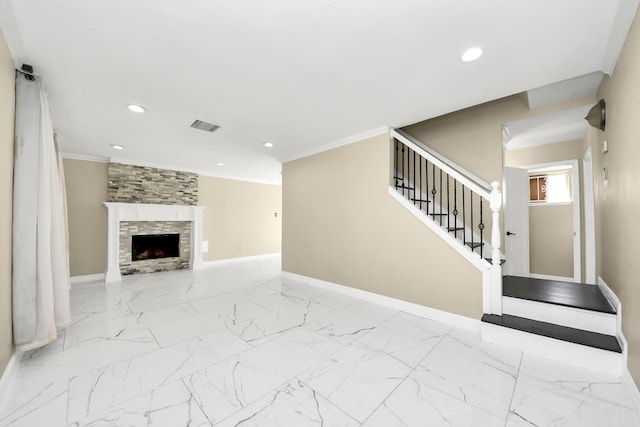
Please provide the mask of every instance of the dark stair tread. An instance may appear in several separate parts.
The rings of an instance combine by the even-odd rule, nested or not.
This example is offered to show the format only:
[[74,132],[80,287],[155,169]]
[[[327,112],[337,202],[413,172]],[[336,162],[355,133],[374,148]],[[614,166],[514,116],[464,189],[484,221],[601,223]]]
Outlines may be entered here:
[[611,314],[616,314],[616,309],[601,291],[599,286],[575,283],[531,278],[515,276],[503,276],[503,296],[516,298],[564,306]]
[[448,214],[446,213],[427,213],[427,215],[432,216],[445,216]]
[[[493,264],[493,260],[490,258],[485,258],[485,260],[492,264]],[[506,261],[506,259],[501,259],[500,261],[500,265],[503,265]]]
[[459,231],[461,231],[465,229],[462,227],[453,227],[446,229],[450,232]]
[[414,187],[407,186],[403,185],[399,185],[397,184],[393,186],[397,189],[399,188],[402,189],[414,190]]
[[534,334],[569,342],[618,353],[622,353],[622,349],[616,337],[612,336],[584,330],[572,328],[515,316],[485,314],[481,317],[483,322],[489,323]]
[[484,246],[484,243],[476,242],[465,242],[465,244],[473,249],[478,248],[476,247]]
[[431,201],[423,199],[413,198],[411,198],[409,199],[415,202],[431,203]]

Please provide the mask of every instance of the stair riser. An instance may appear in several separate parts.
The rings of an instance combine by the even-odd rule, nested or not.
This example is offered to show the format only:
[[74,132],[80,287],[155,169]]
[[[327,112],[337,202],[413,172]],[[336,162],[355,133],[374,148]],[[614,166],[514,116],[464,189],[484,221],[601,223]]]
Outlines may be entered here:
[[546,337],[491,324],[482,323],[482,339],[500,345],[549,359],[601,372],[618,377],[622,375],[626,362],[624,353],[617,353]]
[[503,297],[503,313],[511,315],[530,319],[599,333],[603,334],[616,336],[618,332],[616,315],[591,311],[521,299],[508,297]]
[[510,348],[553,360],[582,367],[615,376],[620,377],[624,371],[626,364],[625,353],[618,353],[585,346],[551,338],[487,323],[482,323],[481,330],[483,340]]

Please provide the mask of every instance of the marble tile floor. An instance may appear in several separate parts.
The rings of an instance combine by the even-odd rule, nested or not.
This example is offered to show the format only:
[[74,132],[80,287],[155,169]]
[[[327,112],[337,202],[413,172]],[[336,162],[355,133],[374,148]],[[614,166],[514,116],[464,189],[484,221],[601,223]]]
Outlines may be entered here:
[[640,419],[626,386],[620,379],[539,358],[483,342],[479,334],[280,277],[280,259],[275,257],[263,260],[231,264],[210,269],[127,276],[120,285],[88,284],[72,288],[73,324],[48,346],[24,354],[5,395],[0,397],[0,426],[287,426],[361,426],[365,427],[420,426],[592,426],[623,427],[640,426]]

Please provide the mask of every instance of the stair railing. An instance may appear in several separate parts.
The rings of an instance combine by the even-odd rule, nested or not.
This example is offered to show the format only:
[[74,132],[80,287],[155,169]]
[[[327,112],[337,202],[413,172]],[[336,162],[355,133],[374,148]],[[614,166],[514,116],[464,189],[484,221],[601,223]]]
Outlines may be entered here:
[[[450,243],[454,241],[476,255],[475,266],[483,270],[483,309],[485,313],[502,314],[502,292],[500,212],[502,204],[502,198],[498,182],[487,183],[430,149],[401,130],[392,129],[390,133],[393,140],[393,172],[391,185],[396,192],[439,227],[446,231],[453,239],[447,239]],[[485,249],[487,235],[490,235],[490,254]],[[487,215],[484,208],[488,203],[491,214]]]

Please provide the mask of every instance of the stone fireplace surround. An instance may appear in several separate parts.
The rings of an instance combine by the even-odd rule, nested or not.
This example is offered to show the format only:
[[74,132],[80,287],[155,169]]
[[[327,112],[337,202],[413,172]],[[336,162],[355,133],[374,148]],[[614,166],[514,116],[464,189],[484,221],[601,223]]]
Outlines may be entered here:
[[[191,251],[191,221],[120,221],[119,254],[119,264],[122,275],[176,270],[189,268]],[[163,235],[166,234],[179,235],[178,247],[179,245],[179,254],[176,256],[152,258],[141,260],[132,260],[132,254],[133,236],[156,235]]]
[[202,238],[202,213],[205,207],[196,206],[150,204],[105,202],[108,212],[107,270],[105,276],[105,282],[109,283],[121,281],[122,273],[120,266],[120,223],[124,221],[139,222],[191,222],[191,228],[189,268],[194,270],[203,268],[201,244]]

